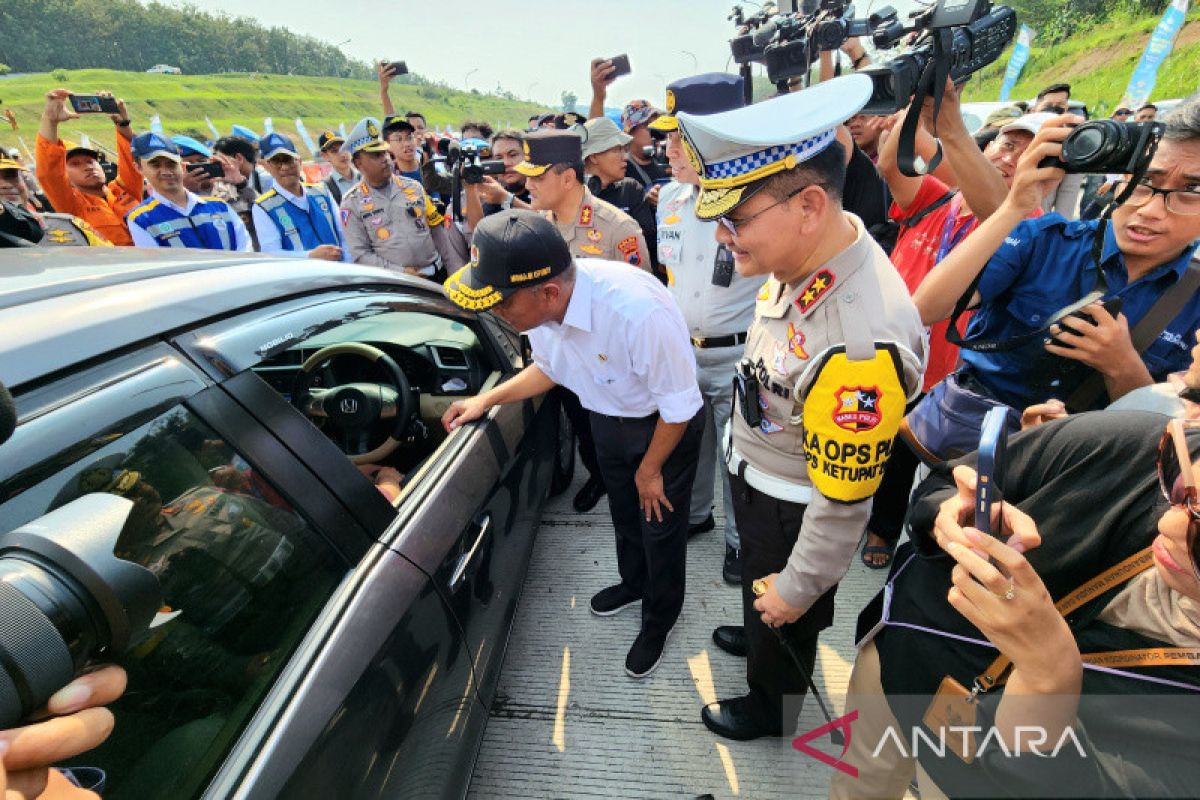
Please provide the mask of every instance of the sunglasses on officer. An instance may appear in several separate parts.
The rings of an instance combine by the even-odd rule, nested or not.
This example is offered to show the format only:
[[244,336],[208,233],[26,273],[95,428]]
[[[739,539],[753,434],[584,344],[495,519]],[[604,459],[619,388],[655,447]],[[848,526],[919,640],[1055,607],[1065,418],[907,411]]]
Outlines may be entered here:
[[1171,419],[1159,443],[1157,466],[1158,478],[1161,492],[1172,506],[1186,510],[1189,516],[1187,544],[1196,575],[1200,578],[1200,555],[1197,538],[1200,533],[1200,498],[1187,439],[1187,432],[1200,429],[1200,420]]

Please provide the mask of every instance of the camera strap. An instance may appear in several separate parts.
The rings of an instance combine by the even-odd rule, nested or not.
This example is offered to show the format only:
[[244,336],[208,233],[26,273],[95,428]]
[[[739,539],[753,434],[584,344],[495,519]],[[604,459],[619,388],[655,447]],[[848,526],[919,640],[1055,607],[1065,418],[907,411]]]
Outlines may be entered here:
[[[943,155],[940,142],[936,142],[937,132],[937,123],[946,82],[950,73],[951,46],[953,41],[953,31],[947,27],[931,31],[933,42],[933,56],[926,64],[922,72],[911,104],[902,124],[897,154],[897,166],[902,174],[909,177],[919,177],[933,171],[941,162]],[[936,152],[923,169],[918,169],[915,148],[916,133],[925,99],[929,96],[933,98],[933,134],[936,144]]]

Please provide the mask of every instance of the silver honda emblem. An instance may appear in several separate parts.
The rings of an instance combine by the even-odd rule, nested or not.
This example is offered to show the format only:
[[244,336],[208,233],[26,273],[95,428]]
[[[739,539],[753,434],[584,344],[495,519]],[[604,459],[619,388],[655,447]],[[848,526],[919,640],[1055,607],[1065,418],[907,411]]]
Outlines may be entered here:
[[355,414],[358,409],[358,403],[356,399],[350,398],[340,400],[340,410],[346,414]]

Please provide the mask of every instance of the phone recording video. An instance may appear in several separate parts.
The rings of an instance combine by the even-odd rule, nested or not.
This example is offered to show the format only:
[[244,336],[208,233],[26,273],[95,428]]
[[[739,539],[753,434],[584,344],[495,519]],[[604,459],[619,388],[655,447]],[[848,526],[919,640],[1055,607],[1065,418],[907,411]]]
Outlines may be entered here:
[[614,69],[607,78],[612,80],[625,75],[631,74],[631,69],[628,56],[625,54],[620,54],[609,59]]
[[115,98],[109,96],[91,95],[81,95],[71,94],[68,99],[75,113],[99,113],[116,114],[120,112]]

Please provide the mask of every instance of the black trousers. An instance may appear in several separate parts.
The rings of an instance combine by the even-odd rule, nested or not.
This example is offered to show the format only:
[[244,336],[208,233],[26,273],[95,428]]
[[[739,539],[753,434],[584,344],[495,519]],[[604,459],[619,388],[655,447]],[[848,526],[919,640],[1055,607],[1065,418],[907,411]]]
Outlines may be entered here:
[[897,436],[893,443],[892,451],[885,466],[882,480],[875,494],[867,529],[889,543],[895,543],[900,537],[908,508],[914,478],[921,461],[903,439]]
[[[747,681],[751,694],[758,702],[763,713],[784,721],[784,732],[790,734],[800,702],[807,691],[807,684],[790,656],[754,608],[753,582],[770,574],[782,572],[796,542],[807,505],[780,500],[756,490],[736,474],[730,473],[735,517],[741,539],[742,587],[745,632],[747,641]],[[837,584],[827,591],[795,622],[780,628],[800,653],[802,663],[810,675],[814,666],[819,632],[832,624]],[[790,722],[784,719],[785,705]]]
[[600,471],[597,458],[596,447],[592,432],[590,412],[583,408],[576,394],[560,386],[553,390],[559,393],[564,410],[570,420],[578,438],[577,447],[582,462],[590,477],[596,479],[600,479]]
[[607,490],[616,537],[617,559],[621,585],[642,599],[642,631],[652,634],[663,634],[673,626],[681,611],[685,590],[687,528],[692,489],[705,421],[702,408],[689,422],[684,434],[662,468],[664,492],[675,511],[663,510],[663,519],[647,521],[641,508],[634,476],[649,446],[659,419],[656,415],[638,419],[613,417],[592,413],[591,422],[596,444],[599,469]]

